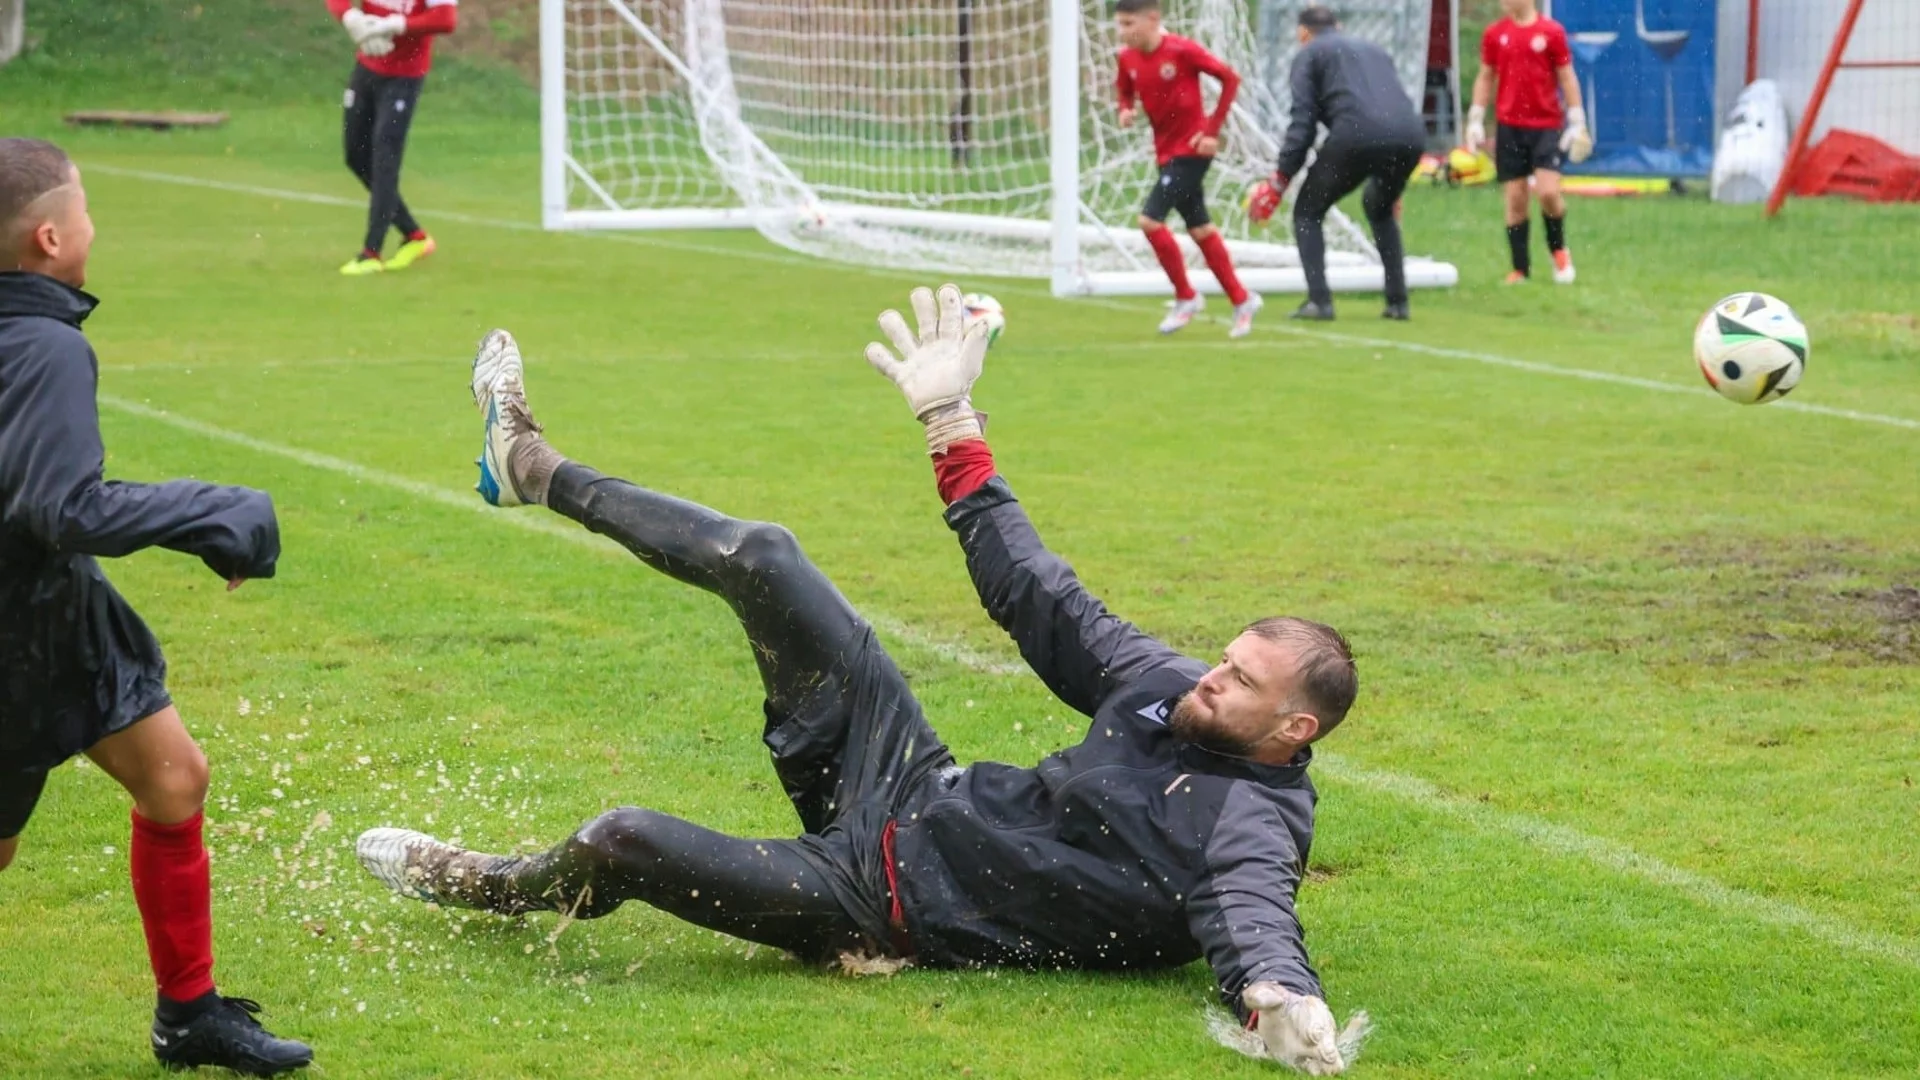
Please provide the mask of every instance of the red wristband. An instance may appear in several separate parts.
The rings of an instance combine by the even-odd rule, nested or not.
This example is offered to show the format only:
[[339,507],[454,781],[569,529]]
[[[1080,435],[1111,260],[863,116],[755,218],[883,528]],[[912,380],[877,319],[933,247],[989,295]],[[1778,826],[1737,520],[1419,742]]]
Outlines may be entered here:
[[984,440],[970,439],[952,444],[946,452],[932,457],[939,494],[945,505],[950,505],[978,490],[996,475],[997,470],[990,450]]

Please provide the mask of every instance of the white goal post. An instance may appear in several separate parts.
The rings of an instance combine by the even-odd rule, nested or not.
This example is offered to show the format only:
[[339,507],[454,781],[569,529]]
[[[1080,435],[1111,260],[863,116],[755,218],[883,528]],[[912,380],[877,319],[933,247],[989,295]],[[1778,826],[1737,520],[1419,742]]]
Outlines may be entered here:
[[26,0],[0,0],[0,65],[4,65],[16,57],[25,47],[24,9]]
[[[754,228],[782,247],[830,259],[945,274],[1047,278],[1056,295],[1167,293],[1169,286],[1137,227],[1138,206],[1157,176],[1147,125],[1118,129],[1113,90],[1115,42],[1107,0],[540,0],[543,224],[550,229],[647,229]],[[1210,211],[1226,235],[1245,284],[1265,292],[1305,290],[1284,215],[1270,233],[1245,220],[1245,189],[1271,172],[1285,119],[1273,86],[1264,82],[1246,0],[1162,0],[1169,29],[1195,38],[1242,73],[1242,84],[1208,182]],[[1327,221],[1329,283],[1342,290],[1381,288],[1382,268],[1364,232],[1335,210]],[[1406,276],[1414,287],[1450,286],[1458,279],[1454,266],[1410,257]],[[1190,241],[1182,236],[1197,288],[1217,289]]]

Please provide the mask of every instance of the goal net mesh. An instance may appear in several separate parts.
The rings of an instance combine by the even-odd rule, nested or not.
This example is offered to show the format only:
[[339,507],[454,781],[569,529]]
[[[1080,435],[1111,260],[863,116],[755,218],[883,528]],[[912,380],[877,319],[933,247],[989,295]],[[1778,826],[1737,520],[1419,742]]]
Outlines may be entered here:
[[1814,122],[1807,145],[1812,146],[1835,128],[1869,135],[1909,155],[1920,155],[1920,4],[1912,0],[1867,0],[1863,3],[1817,118],[1801,116],[1840,28],[1846,4],[1842,0],[1769,6],[1763,9],[1757,46],[1758,76],[1774,80],[1783,92],[1793,125]]
[[[549,0],[565,4],[565,96],[568,211],[602,211],[736,208],[772,241],[792,249],[838,260],[965,274],[1048,277],[1051,202],[1048,2],[1042,0]],[[1284,72],[1262,63],[1246,0],[1167,0],[1163,7],[1168,30],[1193,37],[1244,75],[1208,184],[1209,208],[1243,266],[1297,266],[1284,226],[1258,241],[1241,205],[1247,187],[1270,173],[1284,126]],[[1157,174],[1148,126],[1119,129],[1112,89],[1116,41],[1106,0],[1080,0],[1080,256],[1086,273],[1151,270],[1156,264],[1136,228],[1137,209]],[[1329,221],[1330,264],[1377,262],[1364,235],[1336,211]],[[1418,0],[1373,0],[1412,9]],[[1218,87],[1204,79],[1210,108]]]

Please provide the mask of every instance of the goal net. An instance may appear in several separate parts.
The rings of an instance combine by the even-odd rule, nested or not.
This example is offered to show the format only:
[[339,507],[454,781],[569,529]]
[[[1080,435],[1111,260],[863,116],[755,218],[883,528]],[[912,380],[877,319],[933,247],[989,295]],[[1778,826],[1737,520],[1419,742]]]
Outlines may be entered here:
[[1768,215],[1778,211],[1787,194],[1845,194],[1881,201],[1920,201],[1920,3],[1908,0],[1805,0],[1792,6],[1764,9],[1750,27],[1749,69],[1777,83],[1792,114],[1793,138],[1767,206]]
[[[1113,91],[1115,38],[1106,0],[542,0],[543,206],[546,227],[559,229],[752,227],[785,248],[837,260],[950,274],[1048,278],[1057,294],[1163,292],[1169,287],[1137,227],[1138,206],[1158,175],[1147,125],[1118,129]],[[1243,74],[1241,88],[1208,182],[1209,205],[1250,287],[1273,292],[1305,288],[1283,217],[1271,233],[1248,222],[1241,204],[1249,185],[1272,172],[1286,113],[1261,63],[1246,0],[1168,0],[1162,5],[1169,30],[1195,38]],[[1328,219],[1329,278],[1336,289],[1380,288],[1381,268],[1364,232],[1336,211]],[[1454,267],[1428,259],[1408,260],[1410,285],[1453,285]],[[1426,0],[1372,0],[1414,9]],[[1195,286],[1213,287],[1211,274],[1196,272]],[[1197,268],[1200,254],[1180,238]]]

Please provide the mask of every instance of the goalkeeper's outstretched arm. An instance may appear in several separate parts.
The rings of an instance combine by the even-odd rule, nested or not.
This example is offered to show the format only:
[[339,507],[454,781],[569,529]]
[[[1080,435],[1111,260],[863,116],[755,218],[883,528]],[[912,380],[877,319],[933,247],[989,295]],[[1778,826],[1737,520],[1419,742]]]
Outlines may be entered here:
[[913,290],[913,306],[919,317],[919,335],[910,333],[898,312],[884,312],[879,324],[900,351],[899,359],[877,342],[867,348],[868,361],[900,387],[924,425],[948,522],[958,535],[977,593],[991,617],[1013,638],[1031,668],[1063,702],[1090,717],[1112,692],[1156,669],[1186,658],[1113,614],[1081,584],[1068,563],[1047,549],[995,465],[982,435],[982,418],[971,406],[970,391],[981,370],[986,346],[983,326],[966,327],[958,287],[945,284],[936,295],[925,288]]

